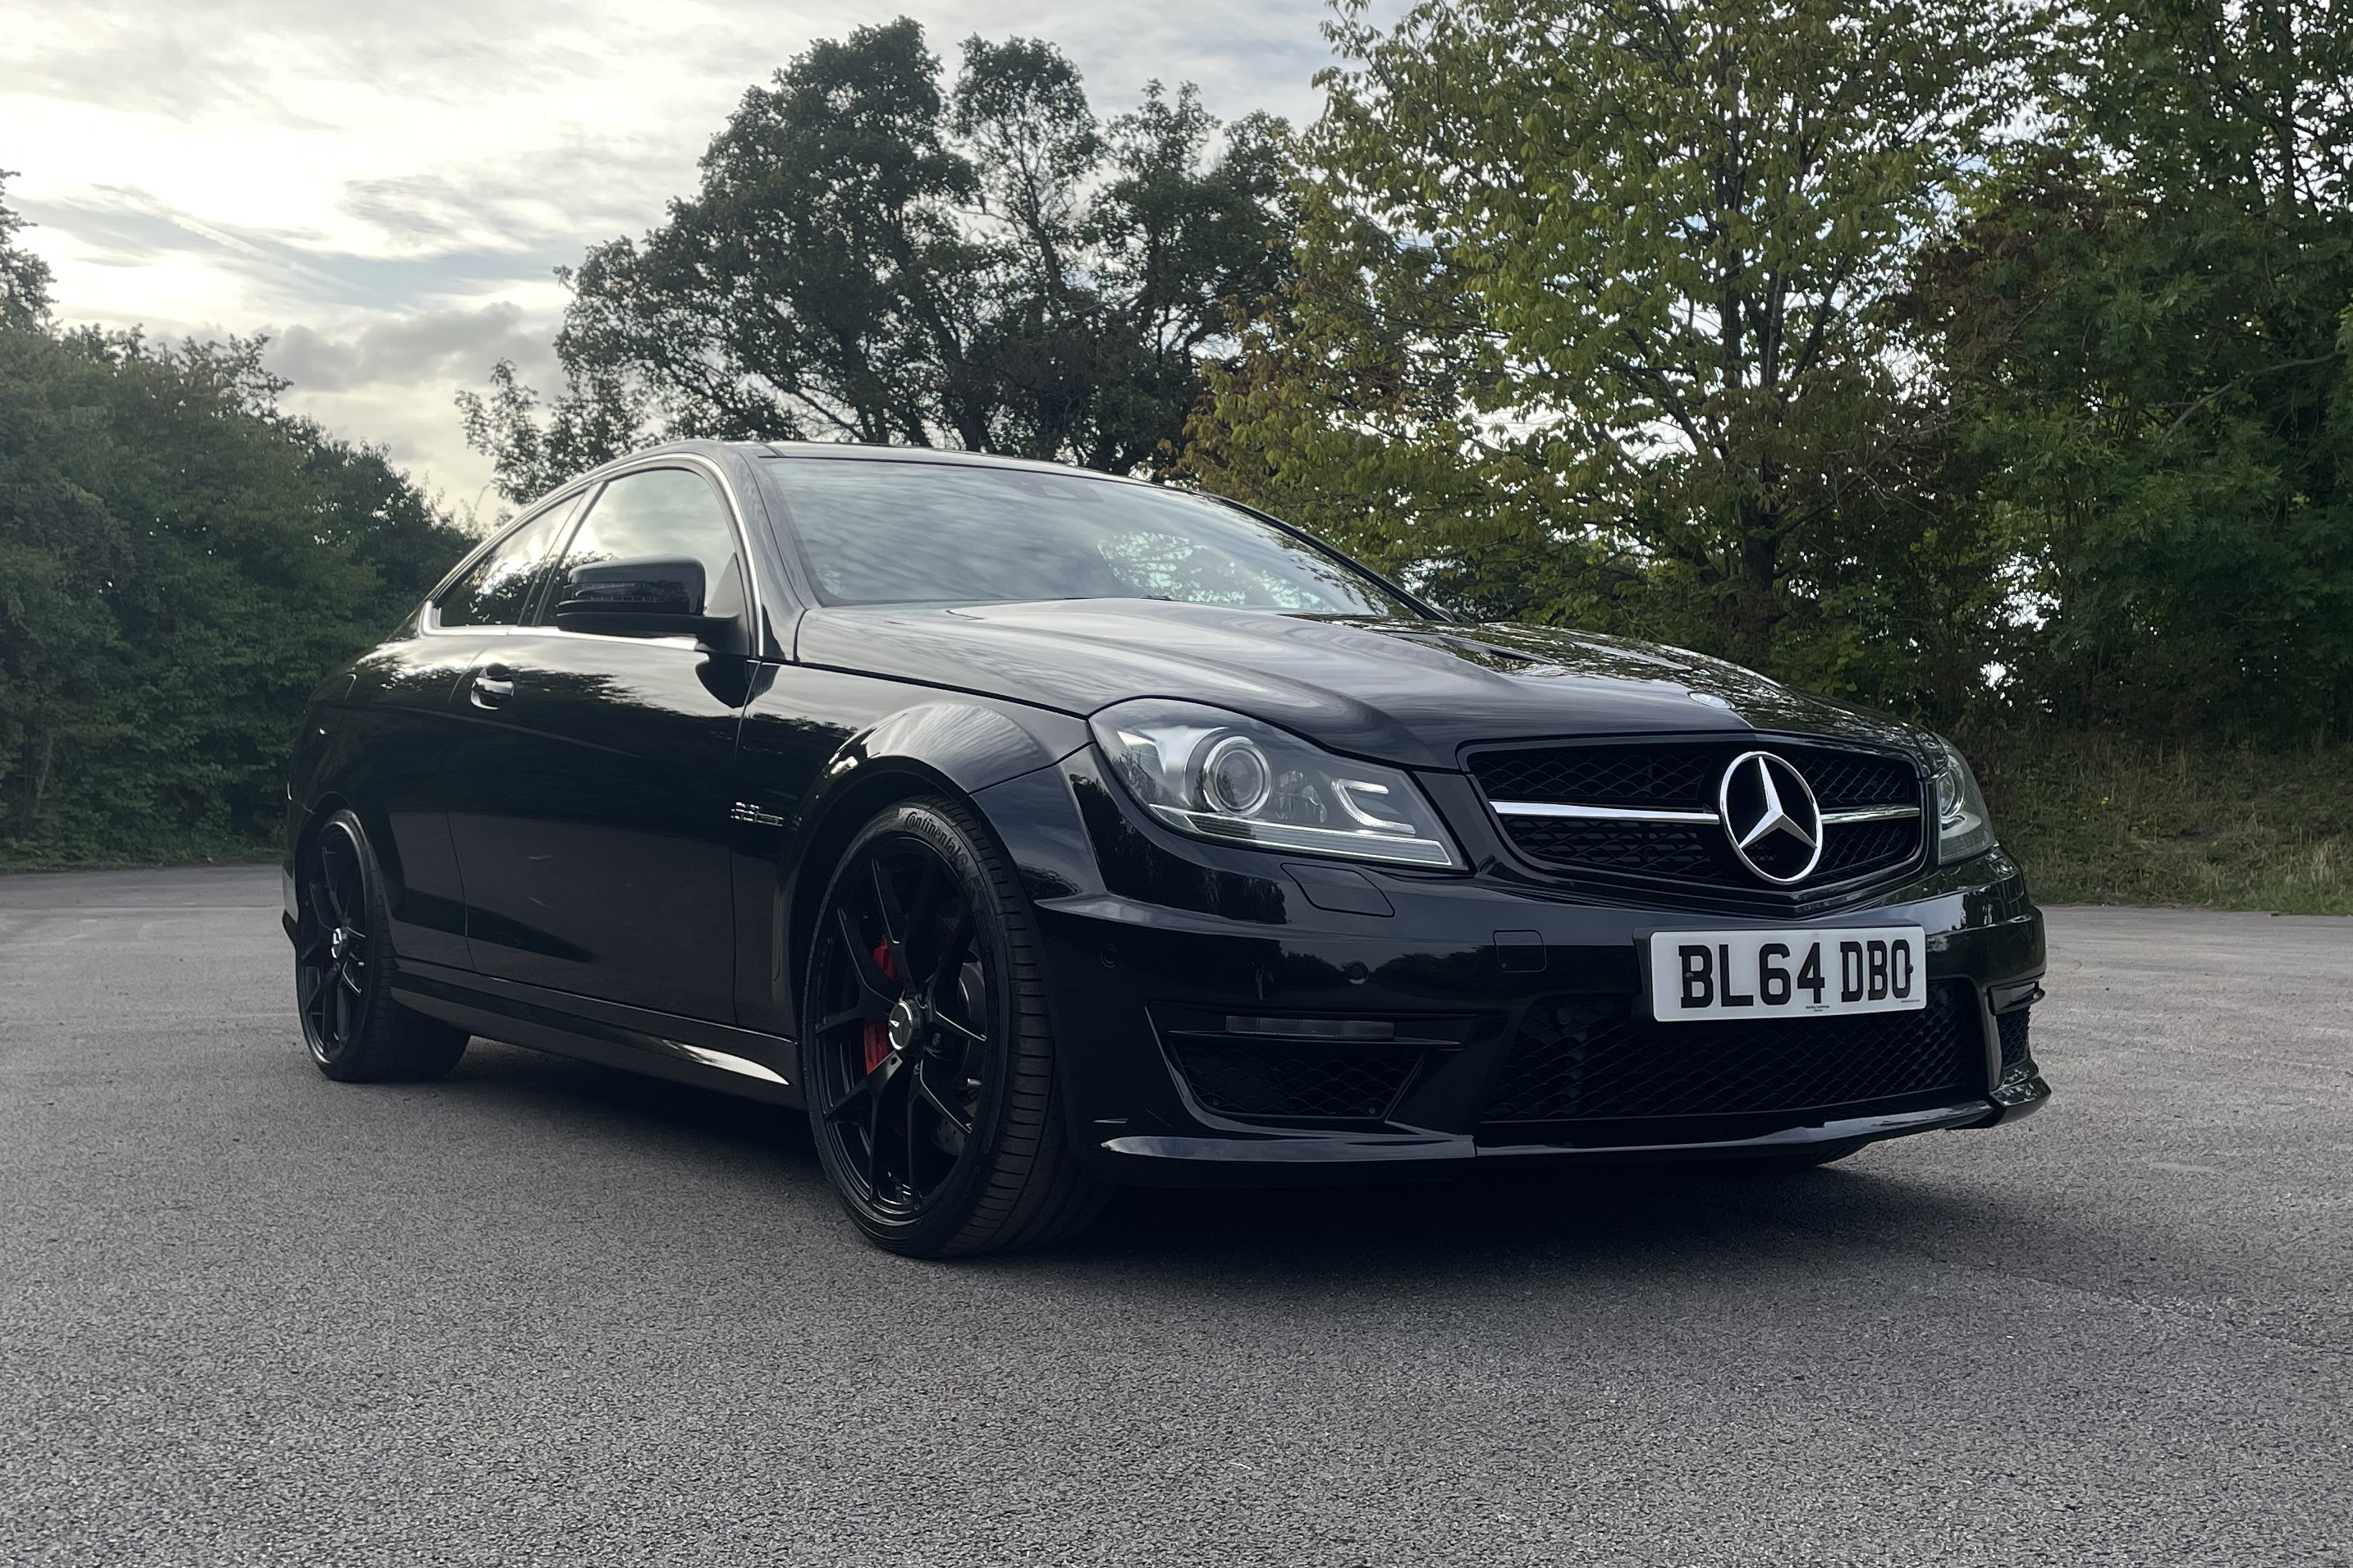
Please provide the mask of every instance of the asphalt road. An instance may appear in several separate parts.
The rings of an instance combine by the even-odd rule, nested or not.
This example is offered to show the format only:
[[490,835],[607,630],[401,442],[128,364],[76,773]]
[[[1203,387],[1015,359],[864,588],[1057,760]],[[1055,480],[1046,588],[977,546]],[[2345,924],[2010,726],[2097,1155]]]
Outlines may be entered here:
[[2353,922],[2176,912],[2059,910],[2037,1043],[2058,1099],[2022,1126],[1883,1144],[1835,1169],[1781,1179],[1643,1175],[1309,1196],[1156,1196],[1127,1204],[1080,1247],[1050,1256],[939,1266],[869,1251],[837,1214],[793,1119],[747,1104],[481,1042],[444,1085],[355,1089],[322,1080],[301,1052],[270,868],[0,878],[0,1561],[86,1564],[456,1563],[1198,1564],[2109,1563],[2267,1564],[2352,1563]]

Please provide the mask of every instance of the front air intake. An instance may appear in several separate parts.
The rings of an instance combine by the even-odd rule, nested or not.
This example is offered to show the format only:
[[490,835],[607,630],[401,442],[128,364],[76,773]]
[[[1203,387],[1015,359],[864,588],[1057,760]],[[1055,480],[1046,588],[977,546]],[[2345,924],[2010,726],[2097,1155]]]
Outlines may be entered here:
[[1943,982],[1931,988],[1926,1008],[1906,1012],[1763,1021],[1655,1023],[1637,1016],[1631,997],[1561,997],[1537,1003],[1529,1012],[1483,1114],[1482,1131],[1502,1124],[1589,1122],[1789,1115],[1825,1117],[1842,1111],[1984,1092],[1985,1042],[1974,993],[1966,982]]
[[1224,1117],[1282,1122],[1377,1122],[1386,1119],[1415,1083],[1461,1047],[1477,1021],[1468,1016],[1293,1015],[1239,1015],[1174,1006],[1154,1008],[1154,1022],[1164,1049],[1191,1097],[1204,1110]]

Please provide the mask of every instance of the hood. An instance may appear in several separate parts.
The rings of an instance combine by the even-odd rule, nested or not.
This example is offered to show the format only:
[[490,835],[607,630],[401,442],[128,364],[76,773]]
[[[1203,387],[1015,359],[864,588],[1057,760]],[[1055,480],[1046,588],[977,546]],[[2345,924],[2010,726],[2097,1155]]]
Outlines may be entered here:
[[1230,709],[1281,726],[1341,752],[1410,766],[1454,769],[1461,747],[1472,742],[1608,734],[1797,732],[1917,750],[1916,738],[1899,722],[1786,687],[1735,665],[1676,648],[1557,628],[1507,625],[1333,619],[1151,600],[1092,599],[976,605],[840,607],[810,611],[799,624],[796,656],[802,662],[979,693],[1084,715],[1124,699],[1162,696]]

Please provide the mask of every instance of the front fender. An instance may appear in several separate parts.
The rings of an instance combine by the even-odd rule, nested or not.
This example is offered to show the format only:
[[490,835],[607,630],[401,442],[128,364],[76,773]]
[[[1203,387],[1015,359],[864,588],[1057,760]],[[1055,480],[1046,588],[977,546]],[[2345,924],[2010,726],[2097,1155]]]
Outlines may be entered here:
[[807,926],[839,852],[862,825],[888,802],[913,795],[943,794],[974,802],[995,787],[1044,770],[1089,742],[1084,721],[1050,710],[908,688],[901,683],[802,667],[782,670],[747,714],[739,750],[741,767],[736,846],[738,1022],[787,1035],[797,1032],[795,994],[806,959]]
[[1018,775],[1053,763],[1086,743],[1089,736],[1082,721],[1046,710],[1025,710],[1019,721],[1002,709],[959,699],[929,702],[892,713],[848,745],[828,770],[828,778],[839,770],[846,776],[859,766],[903,762],[934,773],[967,797]]

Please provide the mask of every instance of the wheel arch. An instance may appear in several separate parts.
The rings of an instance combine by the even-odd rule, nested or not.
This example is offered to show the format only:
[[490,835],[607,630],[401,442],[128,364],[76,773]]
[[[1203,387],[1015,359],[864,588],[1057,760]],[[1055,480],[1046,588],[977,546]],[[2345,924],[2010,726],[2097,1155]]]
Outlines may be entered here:
[[969,794],[941,770],[913,757],[888,757],[871,760],[825,796],[803,833],[783,896],[786,915],[786,980],[797,1037],[800,1034],[807,972],[821,900],[852,840],[873,817],[895,804],[928,796],[943,796],[963,805],[986,826],[987,818]]
[[324,789],[308,803],[297,803],[304,816],[290,842],[291,868],[298,879],[304,857],[312,849],[326,824],[340,811],[349,811],[358,819],[364,833],[367,849],[375,858],[388,889],[401,887],[401,870],[397,845],[380,812],[371,811],[361,795],[339,784]]
[[818,904],[852,837],[878,813],[898,802],[927,795],[944,797],[961,805],[996,838],[998,851],[1018,861],[1005,833],[979,796],[993,785],[1052,765],[1087,742],[1083,723],[1062,715],[1024,710],[1018,718],[998,706],[968,700],[941,700],[897,710],[839,749],[821,774],[822,783],[792,838],[782,891],[786,997],[797,1032]]

